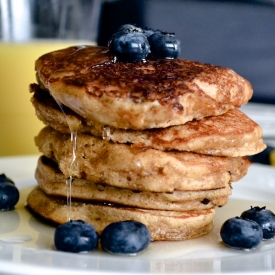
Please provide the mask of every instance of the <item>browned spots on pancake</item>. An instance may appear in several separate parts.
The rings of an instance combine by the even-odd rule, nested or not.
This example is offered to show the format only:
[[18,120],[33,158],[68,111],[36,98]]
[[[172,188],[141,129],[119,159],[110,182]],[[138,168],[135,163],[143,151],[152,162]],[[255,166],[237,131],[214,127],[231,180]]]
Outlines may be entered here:
[[49,53],[39,58],[36,62],[37,79],[42,89],[48,89],[52,96],[88,121],[123,129],[142,130],[152,128],[162,128],[170,126],[183,124],[194,119],[224,114],[228,110],[245,104],[252,97],[252,89],[249,82],[230,69],[183,59],[163,60],[148,58],[145,62],[141,61],[132,63],[122,62],[115,62],[113,57],[106,47],[84,46],[80,47],[72,47]]
[[116,98],[129,98],[136,102],[151,102],[157,100],[162,104],[169,104],[179,111],[184,110],[178,100],[183,94],[192,92],[194,89],[185,83],[191,83],[194,79],[199,77],[201,81],[210,84],[217,84],[223,81],[226,88],[221,91],[220,97],[229,98],[231,86],[236,84],[236,79],[228,73],[228,69],[217,66],[182,59],[170,60],[164,60],[148,59],[144,62],[126,63],[128,62],[113,62],[113,57],[107,48],[101,47],[73,47],[47,54],[39,58],[36,64],[36,68],[39,73],[40,77],[44,83],[50,82],[51,83],[61,80],[66,86],[73,86],[85,88],[87,93],[100,98],[104,94]]

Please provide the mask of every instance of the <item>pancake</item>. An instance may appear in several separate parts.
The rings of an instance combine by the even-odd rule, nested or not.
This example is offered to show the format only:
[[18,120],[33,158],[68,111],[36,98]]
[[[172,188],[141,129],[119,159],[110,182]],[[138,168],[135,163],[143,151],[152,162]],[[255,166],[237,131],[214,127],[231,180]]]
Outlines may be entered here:
[[[173,151],[167,152],[153,149],[139,148],[124,144],[117,144],[88,135],[82,134],[77,134],[77,146],[74,157],[73,154],[71,136],[57,131],[50,127],[46,127],[41,130],[39,134],[35,139],[36,144],[40,151],[44,155],[58,163],[60,169],[67,179],[70,176],[89,180],[95,183],[104,183],[116,187],[142,191],[163,192],[172,192],[175,190],[185,191],[206,190],[225,187],[229,182],[233,182],[242,178],[247,172],[250,162],[246,157],[238,157],[234,158],[210,156],[194,153]],[[72,157],[76,158],[72,166]]]
[[[77,202],[72,202],[70,216],[72,220],[80,219],[90,223],[94,226],[99,234],[100,234],[107,225],[113,222],[128,220],[135,220],[141,222],[147,226],[151,235],[151,240],[184,240],[199,237],[210,232],[213,227],[213,221],[215,214],[215,210],[213,209],[188,211],[170,211],[150,210],[135,208],[116,206],[110,206],[101,204],[97,204]],[[48,196],[37,186],[29,195],[27,199],[27,206],[35,213],[44,218],[52,221],[58,224],[64,224],[67,220],[68,208],[65,201],[67,200]]]
[[114,56],[105,47],[83,46],[77,46],[64,49],[46,54],[40,57],[36,62],[35,68],[37,72],[37,77],[41,87],[48,90],[55,99],[80,115],[88,121],[92,121],[117,128],[141,130],[149,128],[159,128],[183,124],[194,119],[199,119],[210,116],[218,116],[235,107],[239,107],[247,102],[252,97],[252,89],[249,82],[230,69],[183,59],[165,60],[148,59],[144,62],[137,62],[131,63],[114,61]]
[[[135,220],[144,223],[149,229],[152,240],[184,240],[199,237],[210,232],[213,227],[216,206],[222,206],[226,204],[231,193],[231,183],[239,180],[245,176],[251,164],[247,156],[258,153],[265,149],[261,128],[243,113],[237,109],[248,102],[252,95],[252,88],[249,82],[230,69],[183,59],[163,60],[150,58],[142,61],[130,63],[117,61],[106,47],[84,46],[75,46],[43,55],[36,62],[35,67],[38,84],[30,84],[30,91],[34,94],[31,100],[38,118],[46,125],[35,138],[35,143],[42,155],[39,159],[35,174],[38,185],[28,196],[27,203],[30,210],[42,217],[58,224],[65,223],[69,219],[86,221],[92,224],[99,234],[110,223],[126,220]],[[73,203],[67,207],[68,180],[72,180],[71,198]]]
[[[231,189],[229,183],[227,187],[212,190],[190,191],[175,191],[172,193],[160,193],[144,191],[134,191],[127,189],[123,189],[101,184],[96,184],[90,181],[77,178],[73,180],[71,192],[71,198],[74,200],[83,201],[84,204],[88,201],[93,202],[102,202],[107,204],[122,205],[133,207],[149,209],[182,211],[208,209],[217,206],[222,206],[226,204],[228,200],[228,196],[231,195]],[[38,161],[35,177],[40,187],[47,195],[67,198],[67,190],[66,179],[55,163],[45,157],[40,157]]]
[[63,111],[66,113],[66,117],[56,102],[48,93],[39,89],[38,85],[33,84],[30,89],[34,94],[32,98],[32,103],[35,109],[37,117],[46,124],[63,133],[70,134],[71,130],[77,131],[79,133],[91,134],[98,137],[102,137],[120,143],[130,143],[136,146],[151,148],[162,150],[174,150],[187,151],[218,156],[236,157],[241,156],[253,155],[262,151],[266,148],[262,138],[262,130],[260,126],[240,111],[236,109],[232,109],[220,116],[210,117],[205,118],[188,122],[183,125],[173,126],[167,128],[147,129],[142,131],[132,130],[125,130],[102,125],[95,122],[90,121],[88,125],[84,118],[67,108],[63,107]]

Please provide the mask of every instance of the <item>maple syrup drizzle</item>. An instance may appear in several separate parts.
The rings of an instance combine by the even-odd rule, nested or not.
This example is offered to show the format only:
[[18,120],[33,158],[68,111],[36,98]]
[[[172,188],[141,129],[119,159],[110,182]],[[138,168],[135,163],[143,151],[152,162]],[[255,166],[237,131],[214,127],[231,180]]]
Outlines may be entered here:
[[[71,144],[72,152],[72,158],[69,170],[69,176],[66,180],[66,184],[67,206],[67,221],[71,221],[72,207],[72,184],[74,180],[72,173],[76,158],[77,142],[77,131],[73,129],[72,125],[70,125],[68,118],[61,102],[54,97],[52,92],[51,91],[51,87],[49,82],[44,86],[49,90],[51,95],[54,99],[65,116],[67,123],[71,133],[71,140],[72,146]],[[110,140],[111,130],[109,126],[104,126],[102,129],[102,139],[106,140]],[[86,47],[84,46],[79,46],[73,54],[78,51]],[[108,63],[115,63],[117,59],[115,59],[110,62],[107,62]],[[100,66],[106,64],[106,61],[102,64],[99,64],[95,66]]]
[[[72,207],[72,184],[74,179],[72,175],[73,167],[76,159],[77,141],[77,131],[73,130],[71,125],[70,124],[62,103],[53,96],[51,92],[51,94],[52,96],[56,102],[63,113],[67,122],[69,128],[71,133],[71,140],[72,146],[71,144],[72,152],[72,158],[69,169],[69,176],[66,180],[65,185],[66,183],[67,206],[67,221],[70,221],[71,219]],[[50,92],[51,89],[50,85],[46,85]]]
[[76,159],[77,141],[77,131],[73,130],[67,118],[67,116],[64,110],[62,103],[55,99],[60,108],[65,116],[69,129],[70,127],[71,137],[71,142],[72,154],[72,158],[69,169],[69,176],[66,180],[66,184],[67,204],[67,221],[69,221],[71,220],[72,206],[72,184],[74,179],[72,175],[73,167]]
[[111,135],[111,130],[109,126],[105,126],[103,127],[102,128],[102,139],[104,140],[108,140],[109,142]]
[[77,138],[77,131],[71,131],[72,152],[72,160],[70,165],[69,174],[70,174],[69,178],[66,179],[66,185],[67,203],[68,210],[67,213],[67,221],[69,221],[71,220],[71,216],[72,210],[71,211],[72,199],[72,185],[74,178],[73,180],[72,172],[74,163],[76,158]]

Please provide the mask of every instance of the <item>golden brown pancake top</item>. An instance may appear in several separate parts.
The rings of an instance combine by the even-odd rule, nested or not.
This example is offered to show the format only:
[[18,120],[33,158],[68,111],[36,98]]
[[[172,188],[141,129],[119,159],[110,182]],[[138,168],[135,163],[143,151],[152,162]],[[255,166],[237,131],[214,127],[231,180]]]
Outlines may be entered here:
[[[86,87],[88,93],[101,98],[103,93],[107,93],[110,97],[121,98],[130,98],[134,101],[152,101],[157,100],[164,104],[167,103],[173,104],[175,108],[181,110],[182,106],[177,104],[177,99],[181,94],[186,93],[192,88],[188,87],[184,82],[190,82],[198,76],[206,83],[211,84],[217,84],[222,81],[225,88],[221,92],[221,97],[230,98],[229,92],[232,86],[236,85],[235,79],[228,77],[227,68],[188,60],[180,59],[171,60],[147,59],[146,62],[136,62],[132,63],[122,62],[114,62],[114,56],[109,52],[107,48],[101,47],[79,46],[81,47],[72,47],[62,50],[44,55],[36,63],[36,68],[39,72],[40,76],[44,83],[56,81],[60,75],[64,73],[62,80],[66,85],[71,85],[79,87]],[[234,100],[239,108],[241,93],[236,95]],[[243,86],[240,84],[240,92]],[[91,84],[92,89],[88,89]]]
[[239,107],[247,102],[252,95],[252,89],[250,83],[230,69],[212,65],[181,59],[168,60],[148,59],[144,61],[131,63],[114,61],[114,56],[105,47],[79,46],[64,49],[46,54],[39,58],[36,63],[38,78],[42,85],[49,89],[52,95],[59,101],[87,119],[120,128],[140,129],[161,127],[182,124],[195,118],[199,119],[206,116],[219,115],[234,107]]

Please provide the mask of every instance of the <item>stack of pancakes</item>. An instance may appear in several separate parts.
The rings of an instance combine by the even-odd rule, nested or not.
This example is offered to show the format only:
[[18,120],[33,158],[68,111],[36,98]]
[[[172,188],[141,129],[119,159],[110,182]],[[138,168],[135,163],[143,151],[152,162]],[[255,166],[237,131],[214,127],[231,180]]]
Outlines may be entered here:
[[114,58],[107,48],[101,47],[83,46],[64,49],[43,55],[36,62],[38,84],[31,84],[32,101],[37,117],[47,125],[34,140],[43,155],[39,159],[36,171],[38,186],[28,196],[28,205],[31,210],[45,218],[60,224],[66,222],[68,218],[67,195],[68,189],[67,179],[73,179],[71,193],[70,219],[81,219],[93,224],[99,233],[110,223],[123,220],[137,220],[147,225],[150,231],[152,240],[182,240],[198,237],[211,231],[215,214],[215,207],[225,205],[231,192],[231,183],[239,180],[246,174],[250,163],[246,156],[255,154],[265,149],[261,128],[237,108],[248,102],[252,95],[252,89],[250,83],[230,69],[181,59],[169,60],[148,59],[144,62],[127,63],[123,62],[114,62]]

